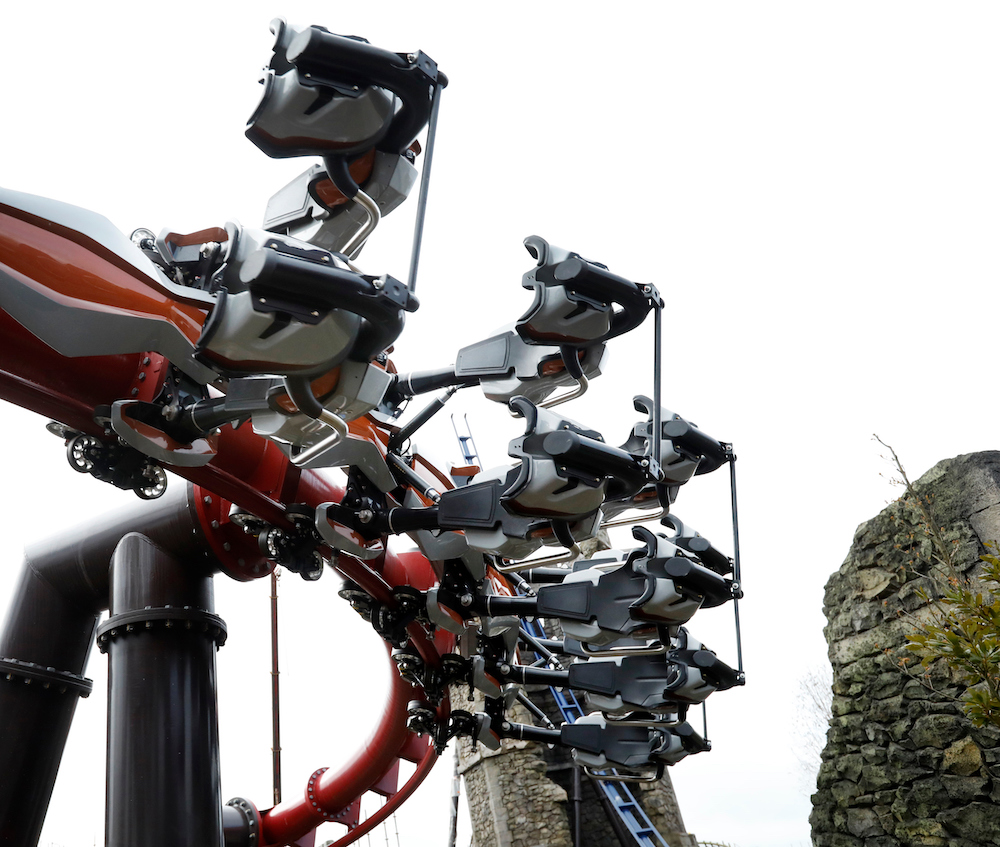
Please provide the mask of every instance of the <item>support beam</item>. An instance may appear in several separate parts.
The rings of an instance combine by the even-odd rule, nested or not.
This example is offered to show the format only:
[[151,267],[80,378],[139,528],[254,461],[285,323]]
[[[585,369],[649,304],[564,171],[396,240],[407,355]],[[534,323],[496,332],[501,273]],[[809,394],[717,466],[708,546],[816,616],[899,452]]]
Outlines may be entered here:
[[112,553],[124,534],[137,528],[181,555],[202,561],[202,570],[215,565],[206,555],[207,547],[193,503],[191,486],[169,492],[162,500],[140,503],[105,519],[61,533],[28,549],[0,636],[0,784],[0,845],[7,847],[36,847],[79,696],[88,695],[91,685],[83,676],[101,612],[108,608],[110,584],[108,574]]
[[111,618],[98,629],[98,645],[109,657],[106,847],[175,847],[179,845],[222,847],[223,837],[216,686],[215,652],[226,636],[225,624],[215,615],[211,572],[170,555],[143,535],[129,533],[117,547],[111,563]]

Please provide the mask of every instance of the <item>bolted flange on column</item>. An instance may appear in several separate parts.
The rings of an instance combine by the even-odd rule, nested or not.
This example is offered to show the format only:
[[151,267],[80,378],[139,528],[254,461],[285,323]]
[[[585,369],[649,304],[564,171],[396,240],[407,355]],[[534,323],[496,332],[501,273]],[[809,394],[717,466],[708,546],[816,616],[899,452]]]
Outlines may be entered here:
[[130,533],[121,540],[112,557],[110,619],[98,629],[98,645],[109,657],[106,847],[175,847],[179,845],[222,846],[223,836],[216,688],[215,651],[226,638],[226,625],[214,612],[212,576],[201,563],[179,561],[144,536]]

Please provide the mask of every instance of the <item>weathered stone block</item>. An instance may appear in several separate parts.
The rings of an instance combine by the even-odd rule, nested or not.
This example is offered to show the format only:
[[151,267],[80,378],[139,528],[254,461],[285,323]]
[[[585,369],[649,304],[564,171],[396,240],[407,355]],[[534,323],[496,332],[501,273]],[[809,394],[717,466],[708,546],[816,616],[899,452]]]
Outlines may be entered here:
[[970,735],[980,748],[984,750],[991,748],[1000,748],[1000,728],[989,725],[982,727],[970,727]]
[[910,845],[946,845],[949,833],[943,824],[935,820],[913,820],[897,823],[893,830],[893,834],[904,843]]
[[949,773],[967,776],[977,773],[983,765],[983,760],[979,747],[972,738],[967,736],[952,743],[944,752],[941,767]]
[[888,732],[890,736],[894,741],[899,742],[909,737],[913,722],[907,717],[903,717],[892,722],[888,727]]
[[991,803],[975,802],[965,806],[940,811],[936,816],[936,820],[952,833],[971,840],[977,840],[984,844],[996,844],[1000,839],[1000,807]]
[[896,696],[903,692],[903,688],[901,675],[898,669],[883,672],[872,678],[869,682],[869,690],[871,695],[874,700],[878,700]]
[[984,777],[976,776],[964,776],[944,774],[940,778],[945,790],[953,802],[964,804],[979,798],[985,799],[989,792],[990,780]]
[[897,588],[898,583],[893,572],[879,568],[872,567],[857,571],[862,596],[865,600],[881,599]]
[[852,804],[855,799],[861,794],[861,790],[855,781],[848,780],[842,780],[833,784],[830,788],[831,795],[835,803],[840,807],[846,807]]
[[847,828],[852,835],[863,838],[871,836],[885,835],[885,831],[881,824],[875,811],[869,808],[857,808],[848,810],[847,815]]
[[869,741],[881,748],[886,748],[893,739],[888,730],[879,724],[869,723],[864,726],[864,736]]
[[965,721],[957,711],[954,701],[960,692],[952,687],[941,692],[941,699],[934,697],[924,700],[912,701],[908,703],[907,714],[915,720],[925,715],[949,715],[962,722],[964,733]]
[[883,746],[872,743],[861,745],[860,751],[865,763],[878,763],[885,762],[887,758],[887,749]]
[[834,745],[848,744],[854,746],[861,744],[866,741],[865,728],[865,716],[859,713],[854,713],[844,716],[832,718],[828,735],[828,743]]
[[958,716],[952,713],[925,715],[916,719],[911,734],[911,739],[917,746],[924,747],[930,746],[940,748],[944,748],[963,734],[964,729]]
[[949,798],[939,778],[933,776],[915,781],[908,790],[901,795],[906,805],[907,811],[911,817],[919,819],[932,819],[939,810],[949,805]]
[[928,686],[918,679],[909,679],[903,688],[902,693],[905,699],[909,701],[920,700],[929,700],[935,697],[934,692],[929,689]]
[[847,697],[834,695],[831,706],[832,714],[836,717],[842,716],[850,713],[860,711],[860,702],[858,698],[854,697]]
[[887,724],[899,718],[905,711],[906,708],[902,694],[891,697],[874,701],[871,705],[868,716],[870,720],[883,724]]
[[849,780],[856,783],[860,776],[864,762],[860,753],[854,753],[839,757],[835,763],[836,772],[843,779]]
[[878,792],[896,784],[895,780],[889,775],[886,765],[883,762],[878,764],[866,764],[862,771],[859,787],[866,792]]
[[835,760],[831,760],[822,762],[817,777],[817,789],[827,789],[838,780],[838,776],[835,765]]
[[874,657],[866,657],[853,662],[843,667],[837,672],[835,685],[845,682],[850,683],[869,683],[873,675],[878,672],[876,660]]
[[814,847],[864,847],[864,841],[860,838],[850,835],[842,833],[823,833],[814,835],[813,840]]
[[813,831],[829,831],[833,825],[833,805],[817,800],[817,798],[826,796],[824,792],[821,796],[820,794],[813,795],[812,799],[814,804],[809,816],[809,822]]
[[915,762],[915,754],[909,753],[914,757],[914,761],[906,761],[902,756],[896,757],[890,754],[889,760],[886,766],[886,772],[894,785],[904,786],[930,773],[929,769],[921,766]]
[[929,770],[936,771],[939,769],[944,754],[942,750],[935,748],[923,748],[916,751],[918,765]]

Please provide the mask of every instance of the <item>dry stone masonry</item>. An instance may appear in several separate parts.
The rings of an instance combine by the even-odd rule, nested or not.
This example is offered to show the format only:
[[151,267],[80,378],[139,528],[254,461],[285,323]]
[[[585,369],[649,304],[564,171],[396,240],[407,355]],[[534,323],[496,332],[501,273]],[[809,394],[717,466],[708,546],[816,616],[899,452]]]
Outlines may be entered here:
[[[954,701],[965,688],[940,662],[931,666],[929,682],[899,668],[910,617],[925,617],[932,614],[919,592],[932,586],[928,575],[933,552],[918,510],[903,499],[859,527],[846,561],[828,582],[823,605],[829,623],[825,629],[833,671],[833,713],[810,818],[814,847],[977,847],[1000,844],[1000,730],[973,728]],[[933,518],[952,547],[959,570],[974,577],[984,542],[1000,540],[1000,451],[962,456],[939,463],[915,484],[918,494],[930,497]]]
[[[473,832],[472,847],[573,847],[572,817],[572,766],[569,754],[561,749],[524,741],[504,740],[499,750],[490,751],[466,738],[458,739],[459,771],[463,777]],[[697,839],[686,832],[669,776],[634,790],[652,822],[671,847],[697,847]],[[581,847],[634,847],[635,840],[626,833],[623,839],[617,835],[593,781],[585,777],[581,781]],[[472,711],[482,707],[481,696],[467,700],[468,688],[455,686],[451,688],[452,707]],[[540,689],[529,692],[532,699],[554,714],[553,704],[546,702],[547,691]],[[516,704],[511,713],[515,721],[531,723],[531,716]]]

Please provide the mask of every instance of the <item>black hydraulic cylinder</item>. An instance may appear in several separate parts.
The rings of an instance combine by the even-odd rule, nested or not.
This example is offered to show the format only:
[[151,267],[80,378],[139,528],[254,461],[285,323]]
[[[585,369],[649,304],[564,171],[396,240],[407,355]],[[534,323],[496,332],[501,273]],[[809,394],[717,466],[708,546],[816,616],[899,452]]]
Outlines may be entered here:
[[569,671],[556,670],[520,665],[513,665],[503,674],[503,678],[524,684],[547,685],[553,687],[569,685],[570,675]]
[[190,491],[179,488],[156,502],[137,502],[133,508],[116,512],[113,517],[59,534],[28,549],[0,636],[0,777],[0,846],[35,847],[38,841],[77,702],[91,691],[91,683],[83,677],[100,615],[109,603],[108,567],[114,550],[124,533],[140,526],[147,534],[208,563]]
[[131,534],[124,537],[112,557],[110,618],[98,629],[98,646],[109,655],[106,847],[174,847],[179,844],[221,847],[223,840],[216,685],[215,652],[227,633],[223,621],[215,615],[211,570],[170,555],[143,535]]

